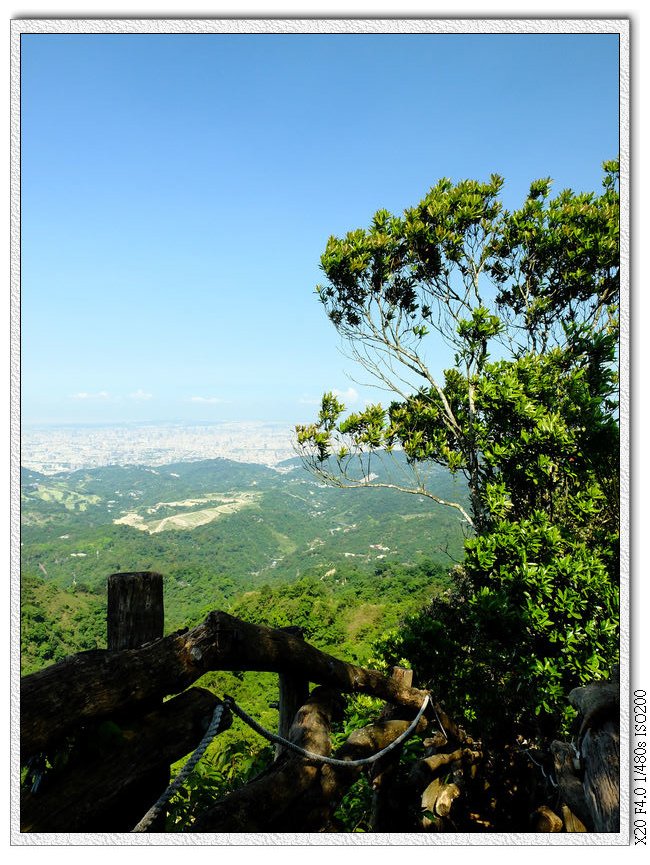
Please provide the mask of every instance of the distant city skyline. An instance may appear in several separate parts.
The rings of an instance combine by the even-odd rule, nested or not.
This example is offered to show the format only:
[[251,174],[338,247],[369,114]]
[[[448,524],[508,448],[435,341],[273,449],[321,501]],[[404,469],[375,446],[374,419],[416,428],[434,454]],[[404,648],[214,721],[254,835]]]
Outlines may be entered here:
[[272,466],[294,457],[292,429],[286,424],[277,422],[238,421],[240,422],[174,423],[139,422],[127,423],[24,425],[21,440],[21,467],[48,474],[111,465],[138,465],[157,466],[180,462],[220,458]]
[[[352,410],[385,398],[340,351],[339,339],[315,297],[320,257],[328,238],[368,224],[377,208],[399,212],[417,202],[440,177],[486,179],[493,171],[505,176],[505,206],[519,206],[534,178],[552,176],[555,189],[599,190],[602,162],[618,154],[618,37],[614,34],[272,34],[176,35],[23,34],[21,53],[21,395],[23,424],[276,420],[292,424],[313,420],[321,393],[333,388]],[[454,362],[434,343],[428,359],[435,370]]]

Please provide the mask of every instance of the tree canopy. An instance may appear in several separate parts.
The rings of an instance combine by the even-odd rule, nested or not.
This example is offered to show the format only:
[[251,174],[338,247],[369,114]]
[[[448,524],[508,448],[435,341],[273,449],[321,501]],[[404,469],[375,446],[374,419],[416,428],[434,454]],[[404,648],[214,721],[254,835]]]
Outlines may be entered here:
[[[501,201],[503,178],[493,174],[487,182],[440,180],[417,205],[397,217],[381,209],[368,227],[330,238],[320,262],[327,281],[316,289],[326,312],[355,359],[390,396],[388,405],[374,404],[350,415],[334,393],[325,394],[317,420],[297,427],[297,447],[307,467],[332,484],[359,486],[390,485],[456,508],[469,527],[464,560],[456,569],[456,585],[447,604],[427,610],[421,676],[447,676],[448,696],[467,717],[507,710],[514,723],[536,724],[561,718],[567,688],[604,675],[616,659],[618,632],[618,386],[619,220],[618,161],[605,162],[602,192],[577,193],[568,189],[552,197],[550,178],[534,181],[520,209],[507,211]],[[438,496],[425,469],[431,462],[466,477],[470,506]],[[438,373],[426,357],[431,342],[448,347],[448,367]],[[376,468],[392,454],[403,452],[412,475],[405,481],[402,464],[396,471]],[[402,648],[412,634],[424,635],[422,619],[401,634]]]

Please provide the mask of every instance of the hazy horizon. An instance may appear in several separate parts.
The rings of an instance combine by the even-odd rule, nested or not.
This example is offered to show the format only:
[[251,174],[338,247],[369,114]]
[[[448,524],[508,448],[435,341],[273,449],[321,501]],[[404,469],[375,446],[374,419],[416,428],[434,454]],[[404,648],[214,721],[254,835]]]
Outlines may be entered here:
[[285,422],[255,421],[209,421],[204,423],[188,422],[153,422],[65,424],[46,424],[23,427],[20,450],[20,463],[23,468],[48,474],[114,465],[136,465],[159,466],[174,463],[217,458],[273,466],[295,456],[292,427]]

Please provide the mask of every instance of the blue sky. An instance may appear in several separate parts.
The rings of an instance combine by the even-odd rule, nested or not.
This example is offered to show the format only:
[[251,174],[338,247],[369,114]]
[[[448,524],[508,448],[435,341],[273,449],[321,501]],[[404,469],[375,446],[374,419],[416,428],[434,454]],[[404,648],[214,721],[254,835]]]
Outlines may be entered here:
[[[494,171],[506,177],[505,205],[518,206],[534,178],[551,175],[557,188],[598,189],[602,161],[618,154],[618,39],[603,35],[255,35],[32,35],[22,36],[22,217],[21,366],[23,423],[254,419],[304,422],[314,417],[314,402],[325,389],[356,390],[358,404],[380,396],[349,378],[361,374],[339,350],[338,337],[315,297],[314,288],[321,279],[319,259],[329,235],[366,225],[380,206],[398,212],[416,203],[440,177],[485,179]],[[444,366],[446,358],[433,347],[431,364]]]

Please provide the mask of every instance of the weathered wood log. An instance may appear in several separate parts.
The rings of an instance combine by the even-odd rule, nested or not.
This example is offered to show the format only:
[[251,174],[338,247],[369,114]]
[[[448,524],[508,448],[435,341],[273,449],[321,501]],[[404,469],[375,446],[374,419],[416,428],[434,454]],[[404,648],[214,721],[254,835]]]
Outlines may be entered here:
[[435,776],[457,763],[459,767],[475,764],[482,759],[482,755],[481,751],[468,748],[460,748],[448,753],[440,753],[424,758],[417,763],[413,771],[413,775],[421,775]]
[[461,791],[458,785],[454,783],[450,783],[444,785],[436,799],[434,809],[436,814],[441,817],[448,817],[452,807],[454,800],[460,796]]
[[[343,767],[317,763],[288,751],[255,780],[216,804],[200,818],[192,828],[191,832],[318,832],[332,830],[332,814],[347,790],[363,769],[357,766]],[[316,688],[298,714],[288,738],[313,753],[329,755],[331,748],[329,733],[331,721],[341,709],[340,697],[329,689]],[[370,756],[390,744],[408,728],[409,721],[382,721],[354,732],[334,755],[341,760],[355,760]],[[422,716],[417,729],[418,733],[426,729],[427,722]]]
[[532,816],[533,831],[543,833],[550,833],[561,832],[563,828],[563,820],[549,808],[546,805],[538,807]]
[[439,704],[435,704],[433,708],[433,713],[436,719],[432,727],[432,732],[430,737],[426,741],[436,749],[454,743],[471,747],[474,745],[474,741],[467,733],[464,728],[457,724],[442,708]]
[[[279,677],[278,726],[278,734],[284,738],[287,738],[296,715],[302,705],[307,701],[309,694],[309,683],[306,679],[295,676],[289,673],[280,673]],[[304,631],[301,627],[290,626],[280,629],[287,633],[304,640]],[[275,759],[279,758],[286,748],[280,743],[276,744]]]
[[[419,824],[422,829],[431,832],[461,831],[457,826],[459,818],[473,831],[480,824],[484,828],[479,815],[468,812],[468,793],[476,776],[477,768],[484,758],[481,745],[465,734],[462,735],[465,746],[457,747],[457,743],[437,737],[427,739],[429,755],[418,761],[412,767],[410,773],[410,782],[414,790],[422,792],[419,804],[422,813],[419,819]],[[456,807],[453,821],[448,820],[454,801],[463,795],[463,808],[462,815],[457,815],[460,808]],[[429,752],[435,747],[440,748],[434,753]]]
[[601,682],[596,682],[589,685],[580,687],[571,691],[569,695],[569,702],[581,713],[581,725],[578,739],[582,738],[588,729],[602,727],[607,720],[619,720],[620,714],[620,687],[617,683]]
[[441,815],[436,814],[435,808],[436,802],[443,788],[444,784],[440,778],[434,778],[422,793],[420,806],[422,811],[421,822],[421,827],[428,831],[443,831],[444,827],[444,822]]
[[[391,678],[400,685],[411,688],[413,685],[413,671],[402,667],[394,666],[391,671]],[[395,705],[391,703],[387,703],[383,706],[379,720],[389,720],[394,718]]]
[[[402,685],[376,671],[343,662],[282,631],[241,621],[223,612],[213,612],[193,630],[174,634],[138,649],[111,652],[95,650],[78,654],[23,678],[21,682],[21,747],[23,759],[47,748],[83,721],[108,715],[139,702],[179,692],[210,670],[246,670],[284,672],[346,692],[362,692],[415,709],[420,707],[427,692]],[[443,724],[453,724],[438,707],[438,715]]]
[[[304,797],[317,778],[321,766],[313,761],[306,760],[292,752],[287,752],[267,770],[244,787],[235,791],[200,816],[190,831],[195,832],[235,832],[300,831],[295,825],[297,815],[296,802],[301,801],[304,805]],[[332,721],[342,710],[341,695],[330,689],[316,688],[305,704],[301,707],[289,732],[288,739],[308,751],[319,754],[329,755],[331,751],[330,729]]]
[[448,741],[448,737],[440,730],[434,730],[432,734],[423,740],[425,755],[430,756],[434,755],[447,745]]
[[[359,766],[342,767],[324,764],[321,769],[318,788],[312,788],[312,799],[317,804],[305,815],[304,824],[307,828],[303,831],[321,831],[320,827],[327,826],[336,808],[351,785],[367,767]],[[379,720],[353,732],[334,755],[337,759],[353,761],[368,758],[387,747],[406,731],[410,724],[409,720]],[[428,721],[424,716],[419,719],[415,732],[421,734],[427,729]]]
[[[338,750],[336,756],[340,759],[361,759],[369,756],[387,747],[410,726],[411,721],[399,719],[401,720],[381,720],[368,725],[353,732]],[[415,729],[415,733],[420,734],[428,727],[428,721],[422,715]],[[347,767],[341,767],[344,771],[348,771]]]
[[109,651],[137,648],[148,642],[160,639],[164,632],[163,576],[156,572],[130,572],[109,575],[107,583],[107,647]]
[[444,831],[446,824],[444,818],[448,818],[454,802],[461,794],[461,787],[456,783],[446,783],[439,777],[431,781],[424,791],[421,798],[421,808],[423,812],[421,823],[422,827],[428,831]]
[[[200,688],[193,688],[137,718],[119,719],[119,724],[111,724],[111,737],[102,744],[94,744],[98,751],[93,755],[85,754],[48,783],[47,775],[37,793],[24,792],[21,803],[21,832],[128,832],[164,790],[168,781],[167,777],[152,798],[144,794],[135,821],[125,812],[121,801],[125,790],[132,790],[144,781],[149,782],[151,771],[159,766],[161,760],[169,764],[183,757],[196,747],[205,733],[219,699],[208,691]],[[222,718],[220,733],[232,723],[230,712],[226,709]]]
[[617,722],[607,721],[602,727],[588,729],[582,741],[581,752],[583,767],[583,785],[586,801],[593,819],[594,830],[598,832],[618,832],[620,827],[620,772],[619,727]]
[[587,831],[585,825],[579,819],[570,809],[567,805],[562,805],[561,810],[565,831],[568,833],[581,833]]
[[619,741],[620,715],[620,685],[616,682],[597,682],[573,690],[569,695],[570,703],[580,711],[582,717],[578,740],[582,772],[582,784],[594,831],[601,832],[618,832],[620,824],[620,764]]
[[554,769],[557,780],[560,800],[567,805],[571,811],[590,832],[594,830],[592,817],[586,801],[582,781],[573,765],[575,756],[572,748],[569,744],[558,741],[551,742],[550,748],[554,761]]

